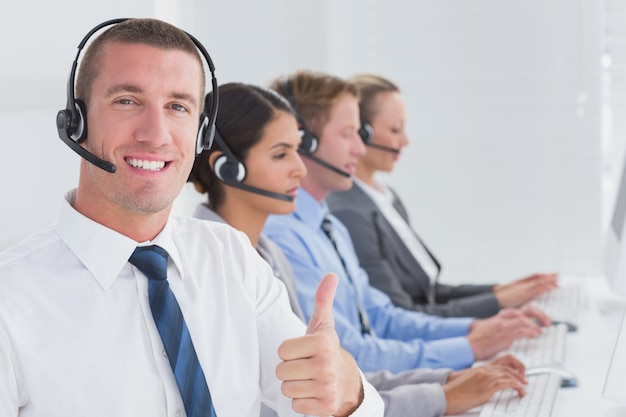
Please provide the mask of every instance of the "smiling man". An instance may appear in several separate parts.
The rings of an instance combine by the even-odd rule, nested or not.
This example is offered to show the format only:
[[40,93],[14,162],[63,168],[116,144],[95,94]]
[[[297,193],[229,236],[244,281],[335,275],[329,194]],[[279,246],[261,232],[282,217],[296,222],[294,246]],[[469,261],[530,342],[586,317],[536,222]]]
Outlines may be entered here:
[[69,81],[68,108],[59,112],[57,123],[60,137],[82,156],[78,188],[65,194],[57,222],[0,255],[0,417],[123,416],[259,416],[261,401],[283,416],[307,414],[345,416],[382,416],[382,400],[361,374],[352,357],[340,347],[334,328],[332,306],[336,277],[327,277],[316,296],[316,311],[307,329],[291,311],[286,293],[244,235],[227,226],[188,218],[170,218],[172,204],[188,177],[197,151],[210,145],[216,107],[205,112],[205,76],[200,51],[207,62],[211,60],[193,37],[166,23],[151,19],[120,20],[100,24],[108,27],[86,50],[76,81],[76,103],[73,89],[74,69]]

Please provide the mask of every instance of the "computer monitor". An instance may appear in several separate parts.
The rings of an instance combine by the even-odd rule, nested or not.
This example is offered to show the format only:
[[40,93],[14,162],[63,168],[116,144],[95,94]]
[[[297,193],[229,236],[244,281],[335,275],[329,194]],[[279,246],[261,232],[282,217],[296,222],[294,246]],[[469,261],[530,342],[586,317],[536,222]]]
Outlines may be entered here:
[[612,293],[626,296],[626,236],[624,235],[626,215],[626,162],[623,166],[621,179],[617,190],[612,218],[606,233],[603,251],[603,271]]

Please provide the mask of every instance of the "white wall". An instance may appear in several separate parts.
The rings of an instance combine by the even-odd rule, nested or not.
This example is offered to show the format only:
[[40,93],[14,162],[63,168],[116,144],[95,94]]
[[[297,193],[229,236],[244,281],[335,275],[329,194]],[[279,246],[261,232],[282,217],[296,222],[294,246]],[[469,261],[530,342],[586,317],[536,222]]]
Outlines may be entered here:
[[[602,2],[565,0],[496,2],[488,0],[399,2],[370,1],[365,4],[352,0],[353,15],[332,13],[331,69],[340,72],[367,70],[382,72],[398,82],[409,100],[408,128],[412,143],[389,181],[404,195],[417,228],[444,264],[444,281],[508,279],[538,270],[558,270],[564,273],[593,274],[599,272],[600,210],[600,63],[602,48]],[[344,8],[346,1],[335,8]]]
[[[0,250],[54,220],[62,193],[76,184],[79,160],[57,137],[53,121],[57,111],[65,105],[65,82],[78,42],[93,25],[112,17],[155,16],[179,25],[201,39],[215,62],[218,82],[241,81],[263,84],[276,76],[304,67],[346,76],[361,71],[375,71],[394,79],[404,92],[408,107],[408,130],[412,141],[395,172],[385,178],[403,195],[417,229],[443,261],[445,280],[504,280],[536,270],[559,270],[569,273],[598,273],[601,234],[600,197],[600,108],[601,0],[518,0],[503,2],[484,0],[459,1],[359,0],[296,2],[289,0],[203,0],[108,2],[59,0],[53,3],[38,1],[3,4],[0,20],[0,121],[4,127],[0,187],[5,200],[0,209]],[[200,198],[188,186],[176,203],[175,212],[187,214]]]

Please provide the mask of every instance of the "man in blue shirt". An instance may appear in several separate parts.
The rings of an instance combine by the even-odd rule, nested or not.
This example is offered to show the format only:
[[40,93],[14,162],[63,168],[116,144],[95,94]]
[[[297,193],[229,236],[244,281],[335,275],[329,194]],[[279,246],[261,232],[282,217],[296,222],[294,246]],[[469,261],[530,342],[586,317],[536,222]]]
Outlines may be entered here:
[[351,83],[327,74],[300,71],[284,79],[276,79],[270,86],[289,99],[298,113],[302,139],[300,149],[309,174],[302,179],[302,186],[298,191],[296,211],[292,215],[270,216],[263,231],[282,248],[292,266],[297,282],[298,296],[305,315],[309,317],[313,310],[312,299],[321,277],[326,272],[335,272],[340,277],[334,304],[335,324],[343,346],[352,353],[363,370],[372,371],[384,369],[395,372],[421,367],[463,369],[478,360],[483,360],[510,346],[518,337],[535,337],[542,332],[536,323],[516,310],[507,310],[489,319],[475,320],[468,318],[442,318],[394,307],[387,296],[369,285],[367,274],[361,269],[348,232],[338,219],[330,214],[325,200],[330,192],[350,189],[357,159],[366,151],[358,132],[360,126],[357,90]]

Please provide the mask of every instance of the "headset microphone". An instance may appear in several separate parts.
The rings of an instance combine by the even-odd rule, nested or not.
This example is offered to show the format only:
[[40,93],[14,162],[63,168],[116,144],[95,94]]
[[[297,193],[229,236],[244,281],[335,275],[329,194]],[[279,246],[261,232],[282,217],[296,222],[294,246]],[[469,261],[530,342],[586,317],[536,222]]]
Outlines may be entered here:
[[290,195],[277,193],[267,190],[245,184],[240,182],[234,181],[222,181],[227,185],[260,195],[272,198],[278,199],[283,201],[292,202],[295,200],[295,197]]
[[81,146],[81,145],[66,134],[67,130],[64,128],[69,124],[63,110],[57,114],[57,124],[59,135],[62,141],[83,158],[92,164],[110,173],[115,173],[116,169],[115,165],[98,157]]
[[219,156],[214,163],[212,169],[217,178],[225,184],[240,189],[268,197],[290,202],[294,201],[295,197],[287,194],[282,194],[259,188],[243,183],[246,176],[246,170],[244,165],[239,158],[237,158],[228,146],[218,130],[215,128],[214,137],[215,141],[219,149],[223,151],[223,155]]
[[372,147],[378,149],[396,154],[399,154],[401,149],[389,147],[373,143],[366,143],[366,146]]
[[315,162],[328,169],[342,176],[347,177],[351,177],[351,173],[341,170],[341,169],[314,155],[303,148],[298,149],[299,154],[310,159]]

